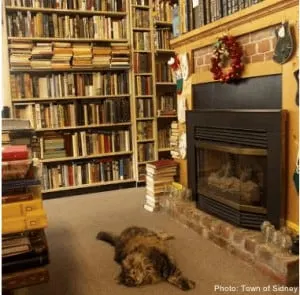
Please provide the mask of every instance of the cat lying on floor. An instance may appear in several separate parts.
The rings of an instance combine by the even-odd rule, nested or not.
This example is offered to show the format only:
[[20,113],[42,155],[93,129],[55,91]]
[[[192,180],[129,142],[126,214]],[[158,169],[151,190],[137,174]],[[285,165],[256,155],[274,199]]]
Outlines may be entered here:
[[184,277],[176,265],[173,259],[168,253],[166,243],[157,233],[142,227],[129,227],[122,232],[119,236],[105,232],[98,232],[97,239],[108,243],[115,247],[115,255],[114,260],[121,265],[121,272],[118,278],[119,283],[131,287],[140,286],[148,284],[153,284],[157,282],[165,280],[183,290],[189,290],[195,288],[195,283],[192,281]]

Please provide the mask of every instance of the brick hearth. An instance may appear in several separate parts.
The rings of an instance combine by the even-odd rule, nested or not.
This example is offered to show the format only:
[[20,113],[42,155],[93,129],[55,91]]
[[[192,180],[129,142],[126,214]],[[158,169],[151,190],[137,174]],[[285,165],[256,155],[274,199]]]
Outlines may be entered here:
[[194,202],[187,202],[168,198],[162,201],[162,205],[167,213],[168,213],[175,219],[183,223],[197,232],[203,237],[210,240],[219,246],[226,249],[231,253],[241,258],[260,270],[276,279],[279,283],[291,286],[298,285],[299,277],[299,256],[293,255],[282,255],[275,251],[275,249],[263,242],[262,232],[239,228],[197,209]]

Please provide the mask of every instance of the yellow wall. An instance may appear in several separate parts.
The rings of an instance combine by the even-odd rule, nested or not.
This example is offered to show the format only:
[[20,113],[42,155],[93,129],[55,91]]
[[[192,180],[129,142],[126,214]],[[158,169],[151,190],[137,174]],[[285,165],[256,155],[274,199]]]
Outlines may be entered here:
[[[222,19],[216,22],[183,35],[175,39],[171,43],[172,47],[179,53],[187,52],[191,58],[194,50],[212,44],[224,33],[239,36],[271,26],[279,24],[284,20],[288,20],[290,24],[294,29],[297,53],[299,40],[298,11],[299,6],[298,1],[292,0],[267,0],[249,8]],[[286,63],[282,65],[275,64],[274,61],[262,62],[246,65],[244,77],[250,77],[282,73],[282,108],[288,110],[289,114],[288,139],[287,164],[288,181],[287,186],[287,225],[294,229],[298,230],[299,218],[299,200],[292,179],[295,167],[299,138],[299,110],[295,102],[295,98],[297,86],[293,73],[299,66],[298,60],[299,56],[295,53],[293,57]],[[193,84],[213,82],[211,73],[208,71],[200,74],[193,74]],[[187,181],[187,173],[186,160],[180,160],[181,175],[180,176],[182,184],[186,185]],[[191,105],[192,97],[188,97],[189,102],[188,105]],[[192,59],[190,64],[193,64]]]

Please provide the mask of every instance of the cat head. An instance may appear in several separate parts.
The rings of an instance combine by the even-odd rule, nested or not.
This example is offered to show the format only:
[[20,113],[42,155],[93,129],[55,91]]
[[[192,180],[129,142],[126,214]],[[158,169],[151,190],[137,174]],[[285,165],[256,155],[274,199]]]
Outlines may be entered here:
[[139,286],[151,283],[152,279],[151,279],[154,272],[153,268],[145,256],[141,253],[133,253],[128,255],[122,262],[121,266],[122,270],[118,278],[120,284],[127,285],[125,286],[132,287]]

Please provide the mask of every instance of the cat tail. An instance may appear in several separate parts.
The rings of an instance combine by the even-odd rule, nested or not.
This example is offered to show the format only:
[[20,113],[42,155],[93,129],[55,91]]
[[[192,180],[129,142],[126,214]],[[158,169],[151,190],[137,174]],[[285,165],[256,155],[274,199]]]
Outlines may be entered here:
[[116,243],[118,239],[119,238],[115,235],[107,232],[102,232],[102,231],[98,233],[96,239],[104,241],[108,243],[113,246],[116,246]]

